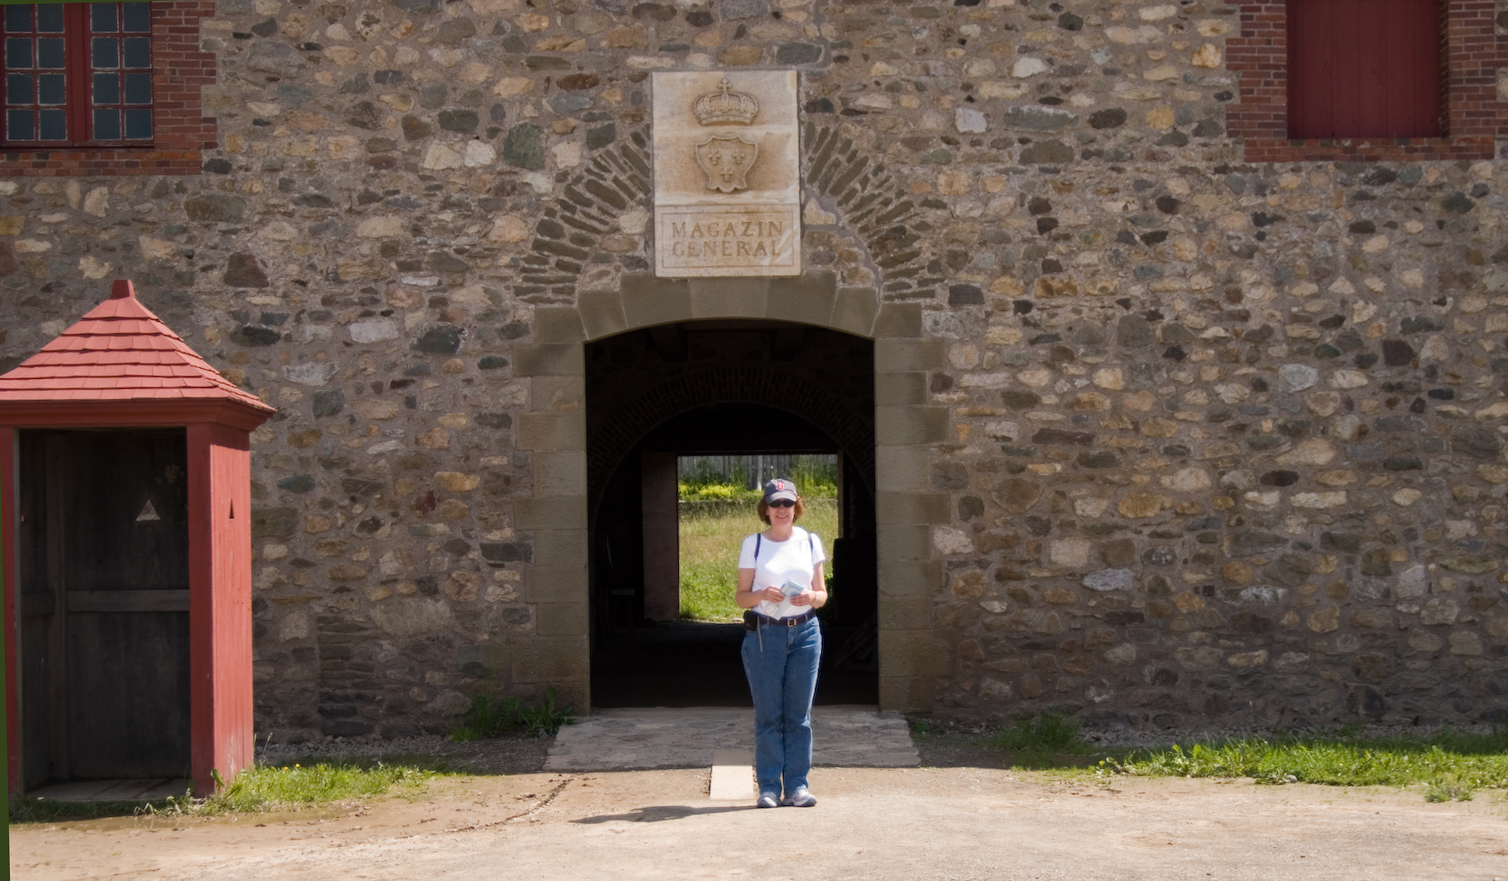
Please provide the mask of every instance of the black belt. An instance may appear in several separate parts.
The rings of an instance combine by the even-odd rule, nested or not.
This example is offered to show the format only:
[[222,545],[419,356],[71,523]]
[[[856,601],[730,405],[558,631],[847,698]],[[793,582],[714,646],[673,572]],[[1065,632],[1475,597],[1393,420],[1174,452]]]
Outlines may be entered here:
[[777,626],[790,627],[804,623],[815,617],[815,610],[810,610],[801,615],[783,618],[773,618],[752,611],[746,612],[746,616],[752,616],[760,626]]

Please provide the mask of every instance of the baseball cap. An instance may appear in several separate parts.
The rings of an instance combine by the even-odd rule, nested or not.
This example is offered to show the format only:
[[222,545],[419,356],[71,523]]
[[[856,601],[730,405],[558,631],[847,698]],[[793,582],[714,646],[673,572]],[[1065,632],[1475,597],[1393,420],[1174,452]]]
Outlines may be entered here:
[[788,499],[794,501],[798,498],[795,485],[791,480],[776,478],[765,484],[763,499],[766,504],[778,499]]

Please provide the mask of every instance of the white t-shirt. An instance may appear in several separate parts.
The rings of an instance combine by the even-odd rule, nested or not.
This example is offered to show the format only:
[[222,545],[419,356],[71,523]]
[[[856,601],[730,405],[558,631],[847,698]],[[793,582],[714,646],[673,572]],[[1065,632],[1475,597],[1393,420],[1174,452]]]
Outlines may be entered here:
[[[780,586],[789,580],[809,589],[817,566],[826,559],[821,539],[798,526],[794,526],[791,537],[785,541],[773,541],[766,536],[750,535],[743,541],[739,557],[738,569],[755,569],[752,589],[758,591],[771,586]],[[755,607],[755,611],[770,618],[792,617],[809,611],[811,607],[795,608],[788,598],[778,603],[763,600]],[[757,562],[755,558],[756,543],[759,549]]]

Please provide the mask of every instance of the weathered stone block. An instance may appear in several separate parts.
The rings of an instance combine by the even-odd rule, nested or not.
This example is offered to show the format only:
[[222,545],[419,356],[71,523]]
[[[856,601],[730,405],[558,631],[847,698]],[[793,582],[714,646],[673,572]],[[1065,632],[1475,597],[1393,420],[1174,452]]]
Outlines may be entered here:
[[536,629],[539,635],[547,637],[560,636],[578,636],[587,634],[589,629],[589,603],[583,602],[544,602],[535,605]]
[[897,561],[885,560],[880,563],[879,595],[883,598],[893,596],[905,597],[934,596],[943,589],[946,579],[945,569],[941,561]]
[[769,281],[764,279],[726,279],[690,279],[688,284],[692,317],[698,319],[735,318],[765,318],[768,312]]
[[877,527],[877,546],[880,559],[903,561],[930,559],[932,551],[931,526],[924,524],[891,524]]
[[892,675],[907,677],[918,676],[947,676],[952,674],[956,666],[956,659],[950,645],[939,635],[920,629],[907,630],[882,630],[879,637],[879,650],[882,668]]
[[533,460],[534,470],[533,474],[535,491],[538,496],[562,496],[566,497],[583,496],[587,494],[587,462],[585,454],[578,451],[542,451],[534,453]]
[[524,571],[524,599],[531,603],[586,602],[588,590],[588,577],[584,561],[568,561],[580,565],[535,565]]
[[569,529],[582,528],[586,522],[586,500],[584,496],[576,497],[550,497],[520,498],[514,500],[514,525],[521,530],[544,529]]
[[837,275],[829,270],[809,270],[796,278],[778,278],[769,280],[766,305],[767,315],[779,316],[783,319],[820,326],[833,326],[834,310],[837,294]]
[[836,329],[863,336],[876,335],[874,327],[880,307],[879,299],[876,291],[870,288],[846,287],[837,290],[830,326]]
[[875,411],[875,435],[877,444],[902,446],[940,443],[946,441],[949,435],[948,411],[941,407],[924,407],[876,406]]
[[905,493],[879,492],[877,496],[877,522],[881,524],[939,524],[948,522],[951,516],[951,497],[946,493],[911,492]]
[[630,327],[644,327],[692,319],[688,281],[681,279],[660,280],[649,274],[624,274],[622,281],[621,295],[624,311]]
[[540,307],[535,309],[534,317],[535,339],[539,344],[563,344],[581,342],[587,337],[581,314],[575,307]]
[[899,493],[929,489],[929,468],[930,456],[927,446],[907,447],[883,445],[876,448],[876,479],[881,493]]
[[525,412],[519,414],[516,423],[515,437],[518,448],[523,450],[560,451],[567,450],[580,451],[586,449],[586,434],[585,413],[581,410]]
[[909,373],[883,373],[875,375],[875,402],[877,406],[908,406],[921,405],[928,402],[927,375],[921,371]]
[[922,313],[919,303],[887,303],[881,307],[874,325],[873,335],[877,340],[884,339],[890,340],[913,339],[922,336]]
[[942,368],[946,364],[943,342],[936,340],[896,340],[884,338],[877,333],[875,344],[875,373],[924,371]]
[[621,296],[618,291],[602,291],[593,290],[580,292],[577,308],[587,339],[598,339],[624,331],[628,327]]
[[582,635],[539,636],[519,642],[514,649],[513,680],[519,683],[536,683],[542,686],[552,686],[560,690],[564,685],[584,689],[589,676],[589,649],[587,636]]
[[579,376],[584,374],[583,346],[578,343],[536,344],[514,344],[514,373],[518,376]]

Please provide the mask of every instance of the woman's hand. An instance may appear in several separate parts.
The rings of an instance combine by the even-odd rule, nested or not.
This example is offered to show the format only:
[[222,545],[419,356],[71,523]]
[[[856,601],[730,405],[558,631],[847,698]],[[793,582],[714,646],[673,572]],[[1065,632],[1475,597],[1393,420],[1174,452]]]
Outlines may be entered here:
[[738,582],[735,597],[735,602],[740,608],[751,609],[755,607],[762,601],[778,603],[785,597],[779,586],[771,586],[758,590],[753,589],[753,582],[755,573],[754,569],[739,569]]

